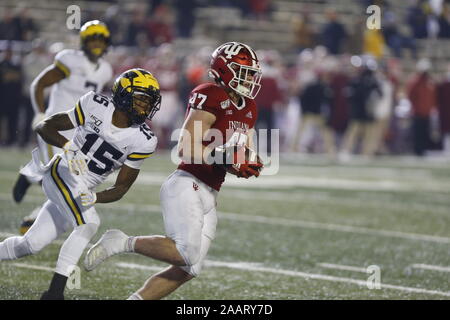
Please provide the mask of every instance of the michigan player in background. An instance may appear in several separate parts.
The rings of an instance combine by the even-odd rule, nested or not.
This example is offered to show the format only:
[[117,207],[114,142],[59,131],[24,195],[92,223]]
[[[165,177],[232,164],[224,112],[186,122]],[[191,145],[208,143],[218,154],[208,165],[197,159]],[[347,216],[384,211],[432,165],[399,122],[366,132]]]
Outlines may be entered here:
[[[69,275],[76,265],[85,248],[96,232],[101,222],[93,204],[114,202],[123,197],[137,178],[143,161],[155,151],[157,144],[157,139],[146,124],[160,108],[161,97],[158,82],[148,71],[141,69],[131,69],[119,76],[116,80],[112,89],[112,99],[102,95],[90,92],[80,98],[73,109],[53,115],[37,124],[36,130],[45,142],[62,149],[63,153],[55,155],[49,163],[44,166],[40,161],[37,149],[33,150],[33,160],[26,166],[35,178],[41,177],[43,189],[48,199],[41,208],[34,224],[23,236],[10,237],[0,243],[0,260],[12,260],[37,253],[63,233],[73,228],[72,232],[61,247],[54,274],[49,288],[40,299],[64,300],[63,292]],[[105,180],[115,170],[120,170],[113,186],[96,194],[95,188]],[[68,140],[62,133],[75,129],[75,133],[72,140]]]
[[[101,57],[106,53],[110,43],[110,32],[105,24],[97,20],[93,20],[85,23],[79,31],[81,50],[66,49],[60,52],[55,56],[54,63],[42,71],[32,83],[30,89],[30,96],[35,114],[32,124],[33,130],[42,119],[57,113],[69,110],[81,96],[90,91],[101,92],[103,88],[111,79],[113,75],[112,66]],[[31,184],[41,182],[32,178],[27,171],[22,169],[13,189],[13,197],[16,202],[21,202],[27,190]],[[38,144],[42,158],[46,164],[53,156],[62,150],[57,147],[48,144],[38,135]],[[32,224],[40,208],[36,208],[31,215],[25,218],[19,231],[24,234]],[[48,106],[45,105],[44,96],[44,89],[51,87]],[[70,130],[62,133],[68,140],[73,136],[74,131]]]
[[[247,150],[253,146],[252,138],[257,117],[257,109],[254,99],[260,88],[261,71],[258,59],[253,49],[243,43],[231,42],[219,46],[212,55],[210,74],[217,83],[205,83],[198,86],[191,92],[186,117],[178,144],[179,154],[183,161],[175,172],[166,179],[161,188],[160,198],[166,236],[142,236],[130,237],[119,230],[108,230],[88,252],[85,259],[85,267],[89,271],[114,254],[126,252],[133,252],[171,264],[167,268],[149,278],[141,289],[128,298],[132,300],[159,299],[171,293],[184,283],[199,275],[211,243],[215,236],[217,220],[216,207],[218,194],[227,172],[246,178],[259,175],[263,163],[244,160],[236,168],[229,159],[235,147]],[[207,134],[215,131],[213,144]]]

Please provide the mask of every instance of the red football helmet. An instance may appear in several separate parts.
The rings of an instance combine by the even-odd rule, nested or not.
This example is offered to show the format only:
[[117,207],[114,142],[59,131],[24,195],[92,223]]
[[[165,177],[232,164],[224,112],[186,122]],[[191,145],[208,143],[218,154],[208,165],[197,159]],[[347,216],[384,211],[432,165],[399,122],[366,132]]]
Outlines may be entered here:
[[254,100],[260,89],[261,73],[261,69],[259,65],[259,61],[254,50],[247,45],[237,42],[228,42],[220,46],[213,52],[210,66],[209,75],[213,78],[220,84],[233,90],[240,95]]

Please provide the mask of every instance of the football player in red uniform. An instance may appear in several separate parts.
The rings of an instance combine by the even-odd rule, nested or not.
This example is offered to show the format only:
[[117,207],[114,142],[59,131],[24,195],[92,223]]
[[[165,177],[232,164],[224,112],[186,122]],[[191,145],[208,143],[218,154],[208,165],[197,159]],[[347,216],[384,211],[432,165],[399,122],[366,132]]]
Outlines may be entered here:
[[229,150],[252,148],[252,133],[257,117],[257,108],[254,99],[260,88],[261,71],[255,51],[247,45],[236,42],[229,42],[218,47],[212,55],[209,74],[216,82],[201,84],[191,92],[185,120],[178,144],[178,151],[182,161],[175,172],[170,175],[162,185],[160,198],[166,236],[129,236],[118,230],[108,230],[86,255],[85,266],[87,270],[91,270],[110,256],[125,252],[135,252],[170,264],[171,266],[149,278],[142,288],[128,298],[133,300],[142,299],[159,299],[171,293],[181,285],[199,274],[211,243],[215,236],[217,220],[216,209],[216,199],[227,172],[231,172],[240,177],[258,176],[262,166],[261,162],[252,163],[246,158],[237,165],[230,164],[228,160],[235,157],[235,153]]

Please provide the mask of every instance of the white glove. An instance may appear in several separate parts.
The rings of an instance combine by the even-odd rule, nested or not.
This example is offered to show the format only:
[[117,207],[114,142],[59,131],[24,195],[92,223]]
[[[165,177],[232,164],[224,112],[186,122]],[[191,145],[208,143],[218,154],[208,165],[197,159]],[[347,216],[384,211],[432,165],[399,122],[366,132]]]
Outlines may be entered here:
[[45,113],[39,112],[35,114],[33,119],[32,122],[32,129],[35,130],[38,124],[46,118],[46,117]]
[[89,190],[85,191],[80,191],[79,194],[81,201],[82,205],[85,206],[91,206],[95,204],[97,199],[96,193]]
[[83,153],[72,141],[68,141],[63,147],[65,157],[68,163],[70,172],[77,175],[84,175],[87,171],[87,165],[86,161],[87,157]]

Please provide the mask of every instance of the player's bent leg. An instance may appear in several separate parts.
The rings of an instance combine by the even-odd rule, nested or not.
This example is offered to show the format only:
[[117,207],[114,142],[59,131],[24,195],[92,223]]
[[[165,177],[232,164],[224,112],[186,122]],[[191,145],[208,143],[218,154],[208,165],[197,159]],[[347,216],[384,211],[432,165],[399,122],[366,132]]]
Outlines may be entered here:
[[74,269],[85,248],[96,232],[98,228],[98,224],[88,223],[76,227],[64,243],[60,251],[55,271],[48,290],[41,295],[41,300],[64,300],[64,291],[68,278]]
[[193,265],[199,260],[200,252],[202,228],[204,223],[205,203],[202,198],[202,189],[197,186],[203,186],[201,182],[190,174],[181,170],[177,170],[165,181],[161,188],[160,196],[161,206],[165,229],[167,237],[173,240],[179,254],[183,259],[185,263],[175,265]]
[[129,300],[135,300],[139,299],[146,300],[158,300],[163,298],[171,293],[183,284],[192,279],[194,277],[188,273],[177,266],[171,266],[166,269],[154,275],[147,280],[143,287],[138,290],[137,292],[130,296]]
[[88,251],[85,257],[84,266],[87,271],[91,271],[108,258],[114,255],[126,252],[132,252],[130,243],[133,239],[120,230],[114,229],[112,230],[107,230],[101,237]]
[[76,227],[66,240],[62,246],[59,255],[55,271],[60,274],[68,277],[73,270],[87,245],[97,232],[99,225],[92,223],[88,223]]
[[0,243],[0,261],[5,260],[14,260],[32,254],[31,248],[26,238],[22,236],[14,236],[6,239]]
[[41,300],[64,300],[64,291],[68,278],[76,266],[84,250],[97,231],[100,223],[100,220],[94,207],[91,207],[83,212],[83,218],[86,223],[75,226],[72,232],[66,240],[61,248],[57,262],[55,272],[51,281],[49,289],[42,294]]
[[0,243],[0,260],[11,260],[20,258],[29,255],[38,253],[40,251],[49,244],[61,234],[67,230],[67,226],[66,222],[58,213],[58,207],[48,200],[42,207],[39,213],[36,221],[24,236],[20,237],[11,237]]
[[37,218],[38,215],[41,209],[41,206],[37,206],[30,214],[30,215],[24,217],[19,228],[19,231],[21,235],[24,235],[31,227]]
[[135,237],[135,244],[131,249],[135,252],[154,259],[178,266],[183,266],[187,264],[186,260],[180,253],[174,240],[164,236],[145,236],[143,237]]

